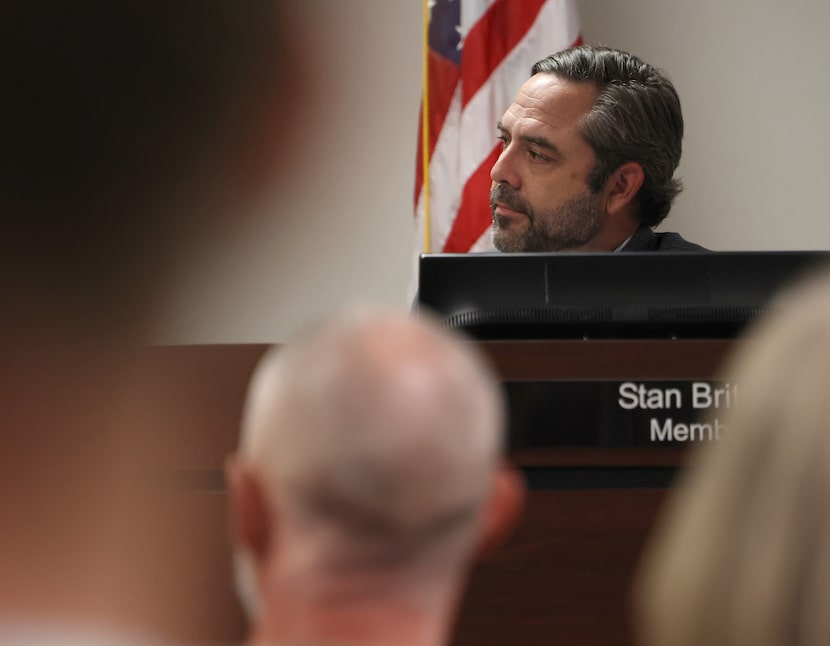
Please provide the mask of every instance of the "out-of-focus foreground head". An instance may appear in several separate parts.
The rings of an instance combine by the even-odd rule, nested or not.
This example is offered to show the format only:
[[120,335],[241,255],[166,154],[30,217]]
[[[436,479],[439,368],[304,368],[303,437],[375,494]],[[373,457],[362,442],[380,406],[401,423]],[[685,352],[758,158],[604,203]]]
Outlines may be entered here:
[[830,642],[830,517],[830,335],[830,276],[823,276],[792,292],[781,311],[762,323],[740,351],[728,378],[740,386],[741,400],[726,418],[726,438],[704,450],[685,483],[672,499],[645,556],[638,593],[638,616],[645,646],[816,646]]
[[3,305],[0,320],[0,505],[5,513],[0,543],[0,624],[12,616],[33,627],[48,624],[84,630],[91,626],[154,632],[159,612],[174,622],[189,614],[177,596],[168,594],[170,579],[183,579],[184,564],[163,561],[171,528],[162,519],[152,456],[164,455],[165,446],[150,420],[158,401],[146,402],[137,352],[161,303],[165,286],[190,239],[237,220],[272,189],[282,134],[287,76],[286,30],[280,0],[4,0],[0,5],[0,143],[0,292]]
[[[472,348],[426,321],[402,313],[359,311],[344,314],[290,346],[270,352],[258,368],[249,391],[239,452],[229,469],[241,594],[255,617],[255,631],[272,638],[295,639],[355,638],[367,635],[310,634],[299,617],[317,606],[339,600],[344,609],[357,598],[392,605],[404,601],[433,616],[445,633],[468,564],[477,545],[499,539],[518,513],[522,489],[515,475],[501,464],[504,425],[502,395],[489,369]],[[383,623],[383,611],[377,611],[373,623]]]
[[0,8],[0,66],[4,86],[0,112],[0,205],[3,227],[0,245],[0,287],[14,317],[4,316],[4,332],[19,324],[30,333],[33,327],[53,335],[69,323],[103,333],[147,317],[184,243],[193,236],[205,237],[220,218],[239,218],[273,179],[281,117],[286,115],[280,95],[286,91],[285,41],[279,0],[144,0],[60,2],[53,0],[6,0]]

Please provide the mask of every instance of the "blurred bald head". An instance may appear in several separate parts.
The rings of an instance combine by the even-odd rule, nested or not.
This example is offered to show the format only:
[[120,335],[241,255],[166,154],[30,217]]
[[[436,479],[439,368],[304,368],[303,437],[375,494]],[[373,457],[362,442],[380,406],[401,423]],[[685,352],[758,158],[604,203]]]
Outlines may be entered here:
[[357,643],[373,645],[430,646],[446,643],[471,561],[501,541],[517,519],[523,497],[520,475],[502,460],[504,415],[502,396],[494,376],[473,346],[427,320],[391,311],[348,312],[290,344],[267,354],[253,377],[244,416],[239,453],[227,463],[238,592],[253,621],[251,643]]
[[278,509],[283,520],[320,550],[314,557],[321,568],[399,564],[437,557],[443,568],[462,556],[479,508],[488,491],[501,448],[503,418],[501,396],[491,373],[470,347],[425,322],[397,313],[362,312],[346,315],[287,348],[271,352],[262,363],[251,386],[241,441],[241,454],[260,474],[270,508]]

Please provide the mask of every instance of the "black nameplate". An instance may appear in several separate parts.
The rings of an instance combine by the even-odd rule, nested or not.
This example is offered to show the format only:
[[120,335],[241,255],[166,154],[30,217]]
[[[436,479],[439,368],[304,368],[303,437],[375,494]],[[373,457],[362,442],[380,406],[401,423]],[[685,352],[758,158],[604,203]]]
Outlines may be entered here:
[[528,448],[597,446],[608,447],[663,447],[715,441],[728,430],[722,420],[725,412],[738,403],[738,387],[735,383],[703,380],[675,381],[525,381],[504,383],[509,403],[510,449],[515,451]]

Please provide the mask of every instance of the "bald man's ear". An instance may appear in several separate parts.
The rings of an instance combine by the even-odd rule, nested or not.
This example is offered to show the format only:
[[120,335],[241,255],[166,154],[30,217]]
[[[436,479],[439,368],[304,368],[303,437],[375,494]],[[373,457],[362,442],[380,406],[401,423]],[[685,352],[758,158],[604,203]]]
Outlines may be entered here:
[[504,463],[494,475],[493,487],[485,508],[483,525],[477,552],[478,558],[486,558],[505,541],[515,526],[523,510],[526,496],[524,480],[520,472],[514,467]]
[[273,520],[260,481],[246,462],[236,454],[227,458],[225,470],[229,499],[229,528],[231,541],[235,549],[247,551],[258,563],[265,558],[270,544],[273,540]]
[[644,172],[641,166],[635,162],[627,162],[618,167],[609,178],[604,188],[606,210],[609,215],[613,216],[622,212],[635,201],[637,195],[644,181]]

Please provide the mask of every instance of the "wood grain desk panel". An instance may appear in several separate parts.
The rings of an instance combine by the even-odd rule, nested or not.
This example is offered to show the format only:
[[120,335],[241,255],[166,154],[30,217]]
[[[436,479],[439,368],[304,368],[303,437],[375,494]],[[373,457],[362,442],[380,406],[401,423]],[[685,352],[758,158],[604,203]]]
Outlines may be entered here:
[[486,341],[477,343],[491,361],[502,378],[511,380],[646,379],[703,379],[715,377],[734,346],[736,342],[720,340],[680,340],[676,341],[628,340],[590,340],[586,341]]

